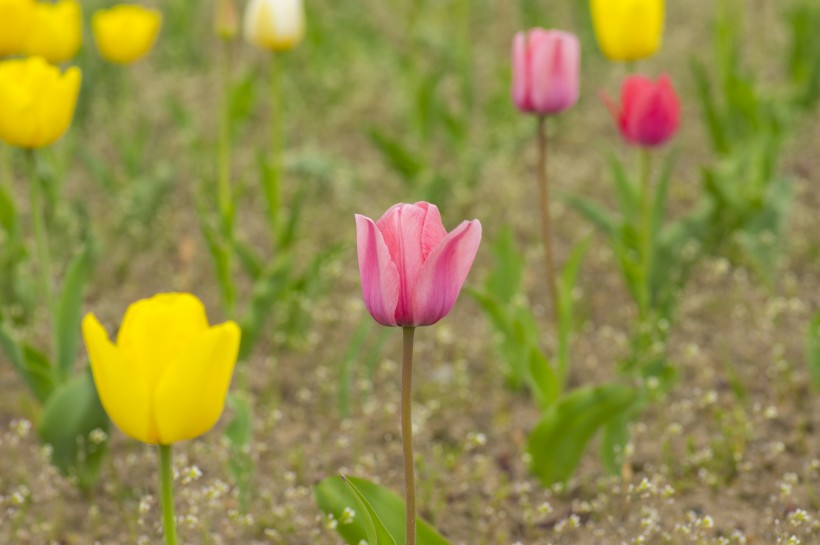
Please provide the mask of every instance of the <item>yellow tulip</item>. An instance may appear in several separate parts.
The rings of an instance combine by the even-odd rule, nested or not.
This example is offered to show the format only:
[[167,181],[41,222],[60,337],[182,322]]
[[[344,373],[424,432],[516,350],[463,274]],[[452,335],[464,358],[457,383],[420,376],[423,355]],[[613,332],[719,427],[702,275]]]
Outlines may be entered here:
[[0,56],[14,55],[22,52],[28,35],[31,31],[34,20],[35,4],[34,0],[0,0]]
[[0,62],[0,133],[0,139],[11,145],[26,148],[39,148],[49,145],[61,137],[68,128],[73,117],[81,83],[81,73],[79,68],[73,66],[64,72],[39,57],[8,60]]
[[37,2],[35,6],[35,13],[34,22],[24,48],[26,54],[40,56],[53,63],[60,63],[68,61],[76,55],[82,44],[82,14],[80,4],[75,0],[61,0],[55,3],[45,2]]
[[596,37],[602,52],[610,59],[616,61],[633,61],[652,56],[660,48],[664,24],[664,0],[591,0],[591,9]]
[[236,323],[229,321],[216,326],[209,326],[203,304],[193,295],[172,293],[141,300],[129,306],[118,333],[115,344],[111,342],[105,330],[93,314],[87,314],[82,323],[83,336],[89,355],[94,380],[103,406],[114,423],[126,434],[145,443],[167,445],[202,435],[214,426],[222,412],[239,348],[240,330]]
[[121,64],[128,64],[136,61],[145,56],[152,48],[157,38],[162,22],[162,15],[160,11],[130,4],[121,4],[113,7],[95,12],[92,18],[92,28],[98,50],[105,59],[111,62]]
[[248,42],[260,48],[276,51],[283,51],[291,49],[303,39],[305,30],[304,11],[302,0],[250,0],[245,12],[244,23],[244,33]]

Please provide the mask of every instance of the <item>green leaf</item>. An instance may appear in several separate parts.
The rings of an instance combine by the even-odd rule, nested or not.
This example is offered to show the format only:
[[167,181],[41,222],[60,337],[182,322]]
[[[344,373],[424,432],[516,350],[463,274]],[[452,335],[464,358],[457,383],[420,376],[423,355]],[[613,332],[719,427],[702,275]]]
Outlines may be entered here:
[[543,411],[547,410],[553,404],[560,394],[561,385],[556,372],[553,368],[547,357],[536,347],[530,348],[529,369],[529,375],[533,386],[533,390],[540,409]]
[[252,426],[253,416],[251,404],[245,396],[230,392],[227,397],[227,402],[230,408],[235,412],[230,422],[226,427],[224,434],[233,447],[241,448],[249,444],[252,438]]
[[810,374],[812,387],[820,391],[820,313],[818,313],[810,323],[806,339],[806,353]]
[[80,324],[82,317],[82,306],[84,289],[89,279],[91,267],[91,259],[90,246],[86,245],[82,248],[69,265],[62,286],[57,307],[57,315],[55,319],[54,333],[56,342],[55,349],[55,361],[61,377],[65,378],[71,376],[80,339]]
[[240,343],[239,360],[244,361],[249,355],[261,337],[262,329],[273,309],[274,302],[278,300],[283,292],[290,283],[292,262],[288,259],[283,259],[275,266],[270,268],[258,278],[254,285],[247,313],[242,323],[242,338]]
[[528,438],[528,452],[531,457],[531,470],[546,487],[558,482],[564,482],[569,479],[580,462],[583,452],[595,433],[632,406],[637,397],[637,393],[632,387],[616,384],[581,388],[568,394],[547,410]]
[[568,372],[571,335],[573,324],[574,305],[573,292],[576,286],[581,263],[591,241],[591,237],[587,237],[583,242],[575,247],[561,272],[558,283],[559,294],[558,305],[559,322],[558,327],[558,375],[562,390]]
[[619,222],[614,218],[612,214],[600,205],[592,201],[572,195],[565,197],[568,204],[595,225],[608,236],[612,237],[616,237],[619,227]]
[[631,181],[625,171],[623,164],[612,154],[609,159],[613,182],[616,190],[616,195],[620,211],[624,218],[638,218],[640,211],[639,195],[635,186]]
[[346,483],[354,494],[358,507],[357,513],[361,513],[367,536],[367,543],[375,545],[395,545],[396,543],[392,536],[388,532],[369,502],[349,479],[343,477],[344,482]]
[[399,174],[408,187],[415,187],[417,179],[424,170],[424,163],[415,152],[411,150],[399,140],[388,135],[383,131],[373,127],[368,133],[371,141],[376,148],[381,154],[383,158],[393,170]]
[[51,364],[46,357],[30,347],[22,346],[15,340],[10,332],[0,322],[0,348],[32,393],[40,403],[45,403],[56,386],[56,382]]
[[[335,476],[323,479],[314,489],[317,505],[327,515],[332,515],[338,523],[336,530],[348,545],[360,545],[361,541],[369,539],[366,528],[362,520],[361,509],[355,509],[358,504],[356,493],[345,482],[343,478]],[[396,545],[405,545],[405,502],[389,490],[363,479],[348,477],[347,479],[369,504],[389,535],[395,539]],[[417,545],[450,545],[450,543],[423,520],[417,518]],[[352,521],[346,524],[345,507],[358,511]]]
[[51,461],[63,474],[76,476],[81,487],[86,489],[92,486],[97,480],[107,448],[107,441],[94,441],[90,432],[98,430],[108,433],[109,421],[97,395],[90,372],[86,372],[73,378],[58,388],[48,400],[44,408],[38,431],[41,440],[53,448]]

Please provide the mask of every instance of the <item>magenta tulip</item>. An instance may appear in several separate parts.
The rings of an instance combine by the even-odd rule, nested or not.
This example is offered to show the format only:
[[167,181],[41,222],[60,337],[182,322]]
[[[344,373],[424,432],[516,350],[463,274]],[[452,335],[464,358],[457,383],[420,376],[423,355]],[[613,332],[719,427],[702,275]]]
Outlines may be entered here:
[[573,34],[564,31],[535,28],[528,33],[520,32],[514,38],[512,50],[513,79],[512,94],[515,104],[521,111],[541,115],[549,115],[558,113],[574,105],[579,97],[580,49],[579,39]]
[[425,202],[413,204],[398,204],[393,206],[376,222],[365,216],[356,214],[359,267],[365,304],[375,320],[382,325],[411,327],[434,324],[450,312],[458,296],[476,255],[482,231],[479,220],[465,221],[449,233],[444,229],[438,207]]
[[621,92],[621,105],[616,105],[608,97],[603,98],[610,108],[617,122],[622,136],[630,143],[644,147],[654,147],[662,145],[674,136],[680,124],[680,102],[670,79],[667,75],[661,75],[656,82],[646,76],[632,75],[624,81]]

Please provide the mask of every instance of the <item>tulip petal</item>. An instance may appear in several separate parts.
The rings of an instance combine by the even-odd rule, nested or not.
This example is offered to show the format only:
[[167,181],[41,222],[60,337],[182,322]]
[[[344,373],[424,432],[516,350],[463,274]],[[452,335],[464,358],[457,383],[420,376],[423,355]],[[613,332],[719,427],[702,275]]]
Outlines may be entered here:
[[365,304],[372,316],[378,323],[388,326],[396,326],[396,310],[399,298],[399,275],[397,267],[393,261],[383,236],[371,218],[356,214],[358,257],[363,296]]
[[456,301],[474,260],[481,240],[482,228],[478,220],[464,221],[445,237],[433,251],[425,263],[415,284],[413,306],[414,325],[430,325],[438,321],[449,313]]
[[141,362],[144,367],[141,371],[152,389],[157,385],[169,361],[169,354],[176,354],[193,339],[209,328],[204,305],[193,295],[182,293],[166,293],[138,301],[128,307],[117,338],[118,349],[131,360]]
[[102,404],[111,419],[123,433],[142,442],[153,444],[158,442],[156,426],[153,420],[151,406],[151,394],[148,384],[134,362],[125,357],[119,349],[111,343],[105,330],[93,314],[87,314],[82,323],[82,332],[88,352],[94,381]]
[[433,204],[422,201],[414,205],[425,210],[426,214],[422,228],[421,239],[422,260],[426,260],[432,251],[448,233],[444,227],[438,207]]
[[537,35],[534,30],[531,47],[532,55],[530,68],[531,72],[530,77],[532,87],[531,100],[534,110],[546,114],[555,114],[574,105],[578,98],[579,92],[580,44],[576,36],[570,33],[554,30],[545,32],[539,29]]
[[178,360],[168,365],[158,384],[154,398],[154,412],[161,444],[169,444],[194,438],[205,433],[215,425],[223,411],[226,397],[237,358],[240,339],[240,329],[235,322],[226,322],[203,332],[183,348]]
[[528,112],[532,111],[532,106],[528,91],[529,87],[529,70],[527,38],[525,32],[518,32],[514,38],[512,48],[512,72],[513,76],[512,89],[512,97],[515,104],[521,111]]

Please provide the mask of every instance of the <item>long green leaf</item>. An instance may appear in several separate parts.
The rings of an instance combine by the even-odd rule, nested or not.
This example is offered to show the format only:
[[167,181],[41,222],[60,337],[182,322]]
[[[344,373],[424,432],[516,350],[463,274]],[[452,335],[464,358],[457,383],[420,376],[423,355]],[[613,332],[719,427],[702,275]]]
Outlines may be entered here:
[[558,333],[558,375],[561,389],[563,389],[569,365],[570,343],[574,317],[574,309],[573,292],[576,286],[581,263],[592,239],[589,237],[575,247],[561,272],[559,279],[559,285],[558,312],[559,316]]
[[19,344],[5,327],[4,324],[0,323],[0,349],[40,403],[45,403],[56,386],[56,382],[52,367],[45,356],[37,357],[38,353]]
[[374,545],[397,545],[394,539],[388,532],[371,505],[364,496],[349,479],[343,477],[345,484],[347,484],[353,493],[359,507],[358,513],[361,513],[366,532],[368,537],[367,542]]
[[85,245],[74,258],[68,268],[61,289],[54,328],[55,343],[55,361],[62,380],[71,376],[80,339],[80,322],[82,318],[82,306],[84,290],[89,279],[91,267],[91,255],[90,245]]
[[[341,477],[334,476],[323,479],[314,489],[317,505],[326,515],[332,515],[338,523],[336,530],[348,545],[360,545],[361,540],[368,540],[366,529],[358,513],[349,523],[345,524],[345,508],[355,509],[358,504],[356,495]],[[404,501],[387,489],[363,479],[348,476],[349,480],[372,507],[374,512],[389,534],[394,537],[396,545],[405,545],[404,530],[405,526]],[[443,537],[425,521],[417,519],[417,545],[450,545],[450,542]]]
[[547,410],[528,438],[528,451],[531,457],[531,471],[547,486],[568,480],[580,462],[583,452],[595,433],[620,414],[630,408],[637,398],[637,393],[632,387],[616,384],[581,388],[567,395]]
[[88,488],[96,482],[106,450],[107,441],[95,441],[91,433],[96,430],[107,432],[109,428],[109,421],[99,399],[90,373],[86,372],[73,378],[58,388],[45,405],[38,431],[41,440],[53,448],[51,462],[65,474],[76,476],[81,487]]

